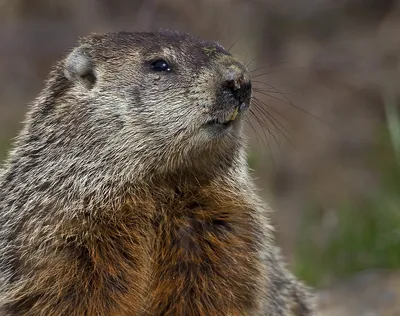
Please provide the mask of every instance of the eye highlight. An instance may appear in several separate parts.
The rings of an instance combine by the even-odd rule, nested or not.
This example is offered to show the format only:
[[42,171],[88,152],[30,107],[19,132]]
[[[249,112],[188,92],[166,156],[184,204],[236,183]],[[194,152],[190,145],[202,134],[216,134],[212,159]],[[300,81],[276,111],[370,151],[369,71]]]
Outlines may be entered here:
[[169,72],[171,71],[171,67],[170,66],[166,61],[162,59],[158,59],[151,63],[152,70],[158,72]]

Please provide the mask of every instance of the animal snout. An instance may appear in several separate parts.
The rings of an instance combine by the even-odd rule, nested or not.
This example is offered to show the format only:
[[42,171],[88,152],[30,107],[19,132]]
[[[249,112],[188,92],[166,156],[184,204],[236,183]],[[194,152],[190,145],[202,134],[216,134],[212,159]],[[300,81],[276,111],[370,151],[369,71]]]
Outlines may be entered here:
[[251,83],[248,75],[246,75],[246,71],[240,67],[234,65],[229,67],[223,72],[222,77],[222,86],[224,93],[229,97],[233,97],[239,104],[244,103],[248,103],[251,95]]

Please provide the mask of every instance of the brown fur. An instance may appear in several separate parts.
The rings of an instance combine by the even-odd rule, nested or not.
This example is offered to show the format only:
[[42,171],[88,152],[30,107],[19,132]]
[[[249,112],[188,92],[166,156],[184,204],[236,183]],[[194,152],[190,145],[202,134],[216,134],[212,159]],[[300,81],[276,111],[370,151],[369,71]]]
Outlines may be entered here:
[[[58,64],[29,115],[24,128],[0,178],[0,312],[7,316],[66,315],[77,316],[122,315],[156,316],[167,315],[255,315],[312,315],[312,307],[307,290],[287,272],[272,239],[265,206],[258,199],[247,171],[240,120],[222,136],[203,132],[204,122],[221,109],[205,108],[209,102],[221,103],[220,107],[235,101],[225,92],[209,88],[219,84],[226,68],[233,65],[244,74],[243,81],[248,80],[246,70],[218,45],[175,33],[121,33],[89,38],[63,62]],[[156,51],[154,37],[175,53],[169,58],[181,58],[186,67],[180,79],[138,71],[137,50],[144,49],[149,52]],[[198,58],[193,64],[185,55]],[[175,77],[181,73],[177,64]],[[189,85],[179,86],[186,79]],[[158,101],[153,105],[151,97]]]
[[[21,240],[27,249],[22,251],[30,252],[41,247],[41,257],[36,264],[36,274],[13,289],[11,295],[22,316],[29,310],[26,315],[230,315],[245,315],[247,310],[252,310],[259,304],[251,294],[259,288],[262,265],[256,251],[262,246],[260,238],[263,234],[257,227],[260,219],[255,218],[250,206],[222,184],[205,186],[200,188],[180,187],[173,191],[167,186],[156,193],[142,191],[130,193],[116,209],[110,209],[101,216],[92,219],[88,213],[69,219],[58,219],[60,225],[51,228],[47,237],[44,232],[48,223],[42,223],[41,236],[34,236],[37,223],[26,223],[32,230],[27,229],[26,236],[32,240]],[[24,269],[33,269],[29,262],[23,262]]]

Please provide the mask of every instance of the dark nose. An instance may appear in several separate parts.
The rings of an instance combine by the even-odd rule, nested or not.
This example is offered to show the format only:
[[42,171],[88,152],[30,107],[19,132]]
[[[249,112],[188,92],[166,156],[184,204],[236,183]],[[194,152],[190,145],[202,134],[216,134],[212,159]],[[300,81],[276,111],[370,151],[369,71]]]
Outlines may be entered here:
[[235,68],[228,68],[228,69],[225,74],[225,78],[224,76],[225,81],[224,83],[225,87],[233,91],[236,91],[240,89],[243,84],[244,80],[244,76],[243,72]]
[[232,66],[227,68],[223,74],[223,80],[222,84],[224,92],[227,95],[234,98],[237,102],[242,103],[249,103],[249,99],[251,94],[251,85],[250,81],[246,76],[244,70],[236,66]]

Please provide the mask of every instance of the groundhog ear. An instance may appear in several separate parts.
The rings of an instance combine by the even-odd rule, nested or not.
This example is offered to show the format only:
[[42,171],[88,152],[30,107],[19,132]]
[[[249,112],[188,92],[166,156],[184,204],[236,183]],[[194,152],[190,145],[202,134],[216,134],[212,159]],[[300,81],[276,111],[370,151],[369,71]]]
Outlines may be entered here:
[[68,55],[65,61],[65,65],[64,72],[65,76],[72,82],[78,82],[82,84],[89,89],[93,88],[96,82],[96,76],[92,59],[88,53],[87,49],[84,47],[77,47]]

